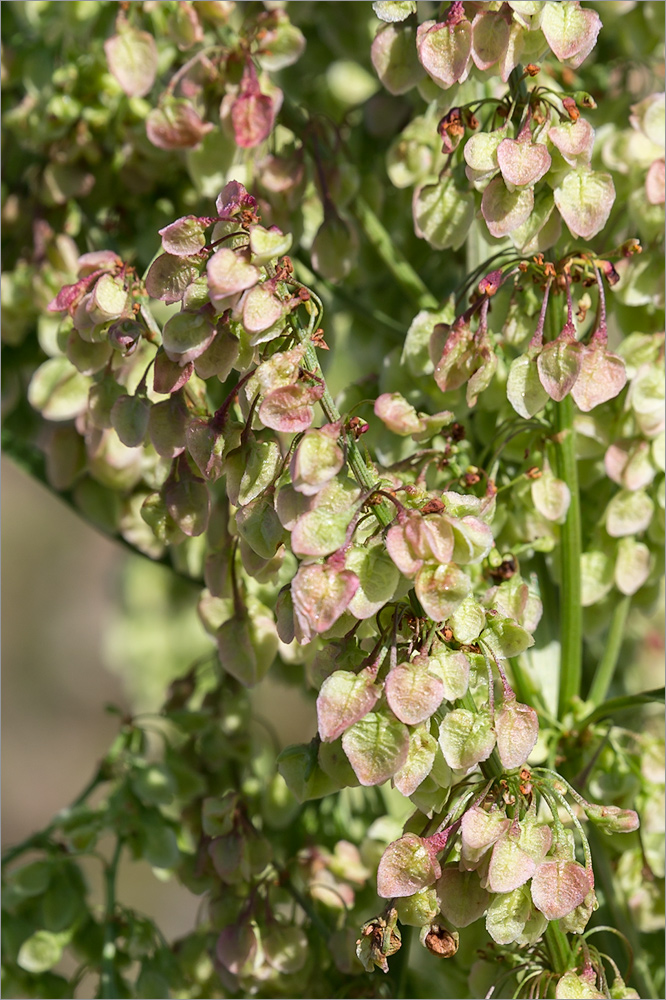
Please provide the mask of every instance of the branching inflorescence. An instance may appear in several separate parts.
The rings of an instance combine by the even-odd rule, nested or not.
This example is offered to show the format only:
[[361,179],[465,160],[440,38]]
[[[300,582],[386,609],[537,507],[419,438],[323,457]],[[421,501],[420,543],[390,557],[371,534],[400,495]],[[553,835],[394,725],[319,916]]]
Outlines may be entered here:
[[[413,230],[437,253],[468,245],[467,275],[441,306],[396,250],[395,279],[420,307],[396,361],[372,396],[332,397],[317,352],[328,349],[324,291],[348,274],[358,247],[352,216],[363,221],[371,243],[392,261],[388,234],[365,201],[343,213],[331,168],[340,138],[331,125],[286,102],[284,119],[294,131],[291,159],[265,158],[257,191],[231,178],[206,215],[187,214],[160,228],[161,248],[143,276],[114,250],[94,249],[78,257],[76,279],[59,290],[47,308],[63,317],[53,354],[33,374],[27,397],[48,421],[71,421],[51,442],[51,477],[91,509],[101,486],[115,497],[107,526],[143,553],[204,578],[199,617],[217,645],[221,673],[205,704],[221,713],[219,756],[249,760],[224,699],[239,704],[277,660],[283,670],[301,670],[316,698],[317,733],[310,742],[281,751],[274,791],[304,804],[349,789],[390,785],[412,805],[399,837],[378,836],[377,892],[387,905],[338,944],[337,969],[354,969],[351,942],[365,971],[388,970],[401,945],[400,924],[419,926],[421,943],[434,955],[453,956],[462,930],[481,918],[518,996],[631,997],[616,966],[610,989],[605,961],[585,929],[598,904],[587,823],[606,833],[634,833],[639,814],[593,786],[588,803],[576,765],[589,739],[604,753],[595,709],[607,694],[621,638],[593,682],[592,704],[582,702],[582,613],[616,589],[624,601],[656,579],[654,517],[660,433],[654,371],[663,361],[663,337],[637,332],[609,347],[608,293],[641,255],[640,242],[615,225],[616,246],[591,242],[613,217],[613,174],[595,164],[594,98],[540,72],[539,62],[554,58],[572,77],[598,40],[600,16],[576,3],[452,3],[439,18],[416,23],[416,2],[374,3],[381,22],[371,48],[372,64],[390,95],[418,90],[430,103],[390,145],[387,171],[397,188],[413,186]],[[215,969],[231,992],[304,968],[309,934],[323,932],[314,901],[336,894],[349,909],[374,867],[344,840],[338,858],[306,837],[299,845],[298,875],[273,851],[256,813],[254,792],[225,772],[226,785],[209,781],[187,798],[189,846],[179,843],[186,879],[211,893]],[[283,97],[266,73],[298,59],[304,38],[277,10],[241,31],[228,62],[221,116],[240,150],[253,150],[271,136]],[[145,122],[149,140],[162,150],[195,146],[214,128],[196,108],[222,49],[203,49],[178,71]],[[126,24],[122,13],[119,33],[105,43],[109,66],[126,94],[143,96],[152,87],[153,37]],[[546,697],[525,665],[553,583],[560,591],[559,705]],[[321,204],[321,222],[310,243],[313,279],[280,215],[279,194],[294,189],[305,162]],[[216,755],[181,716],[196,690],[196,669],[171,695],[164,717],[181,731],[192,772]],[[580,482],[580,439],[605,477],[591,528],[580,494],[602,476]],[[645,172],[647,203],[663,202],[663,161]],[[636,104],[632,124],[643,131],[659,97]],[[231,907],[220,888],[243,885]],[[121,756],[128,753],[135,723],[127,722]],[[119,779],[116,762],[101,777]],[[136,76],[139,49],[146,80]]]

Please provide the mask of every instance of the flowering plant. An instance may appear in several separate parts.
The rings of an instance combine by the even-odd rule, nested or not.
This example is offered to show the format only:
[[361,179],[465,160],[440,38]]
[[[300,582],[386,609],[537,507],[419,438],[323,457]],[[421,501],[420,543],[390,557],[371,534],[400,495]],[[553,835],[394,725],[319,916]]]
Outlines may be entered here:
[[[340,10],[327,4],[220,3],[13,4],[7,31],[10,106],[4,126],[30,167],[28,188],[8,192],[4,218],[19,245],[26,216],[37,216],[32,253],[17,258],[6,278],[7,450],[103,531],[197,584],[208,651],[169,681],[154,744],[140,714],[123,717],[116,740],[81,796],[47,828],[7,852],[5,904],[12,922],[4,969],[12,996],[71,996],[84,973],[96,974],[98,996],[383,996],[650,997],[661,987],[655,931],[663,905],[663,856],[654,803],[664,783],[652,705],[664,694],[628,683],[633,653],[624,631],[659,596],[663,549],[663,95],[657,92],[659,4],[557,2],[352,3]],[[205,917],[174,943],[117,897],[115,876],[126,852],[205,898]],[[277,748],[255,729],[255,688],[274,679],[314,707],[311,741]],[[92,901],[79,863],[112,835],[101,911]],[[52,38],[53,78],[38,88],[25,86],[32,34]],[[645,69],[625,90],[621,80],[636,45]],[[66,950],[81,963],[69,979],[58,964]],[[72,26],[78,43],[60,65]]]

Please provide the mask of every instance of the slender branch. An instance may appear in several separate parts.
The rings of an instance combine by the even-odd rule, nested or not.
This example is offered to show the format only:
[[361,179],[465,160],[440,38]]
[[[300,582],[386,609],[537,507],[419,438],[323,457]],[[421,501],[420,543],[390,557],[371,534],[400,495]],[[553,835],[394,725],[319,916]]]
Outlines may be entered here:
[[599,661],[588,695],[588,700],[593,702],[594,706],[599,706],[606,698],[615,671],[625,634],[625,627],[631,601],[630,596],[623,596],[614,609],[603,655]]
[[594,854],[595,872],[603,888],[604,900],[610,911],[615,926],[621,929],[633,952],[634,964],[631,979],[640,996],[645,998],[658,996],[657,989],[652,978],[648,961],[641,945],[640,937],[632,920],[629,915],[624,901],[621,896],[621,882],[614,876],[603,839],[596,830],[590,829],[588,834]]
[[[329,422],[334,423],[342,421],[341,415],[329,391],[314,347],[307,333],[298,323],[294,323],[294,329],[299,340],[305,347],[304,360],[309,371],[316,375],[324,387],[323,395],[319,401]],[[348,433],[346,437],[347,455],[350,467],[360,485],[367,491],[374,491],[376,486],[376,477],[365,462],[352,433]],[[393,521],[394,517],[393,513],[387,502],[384,501],[373,508],[373,512],[382,526],[386,527]]]
[[574,425],[574,406],[572,398],[568,396],[555,406],[555,424],[558,432],[555,437],[556,461],[559,478],[568,486],[571,497],[566,519],[561,529],[560,640],[561,646],[558,710],[560,720],[569,711],[573,699],[580,695],[582,668],[582,650],[581,557],[581,514]]
[[396,979],[396,989],[395,996],[397,1000],[401,1000],[410,996],[408,992],[409,966],[410,951],[413,935],[413,930],[411,926],[403,925],[401,928],[401,947],[391,962],[391,971]]
[[113,1000],[119,996],[115,965],[116,951],[115,913],[116,899],[116,881],[119,862],[123,847],[123,840],[118,837],[112,858],[105,870],[105,893],[106,899],[105,910],[104,941],[101,966],[99,994],[101,1000]]
[[364,199],[358,195],[351,205],[352,211],[368,240],[400,286],[420,309],[436,309],[439,305],[438,301],[425,285],[420,277],[396,246],[389,233]]

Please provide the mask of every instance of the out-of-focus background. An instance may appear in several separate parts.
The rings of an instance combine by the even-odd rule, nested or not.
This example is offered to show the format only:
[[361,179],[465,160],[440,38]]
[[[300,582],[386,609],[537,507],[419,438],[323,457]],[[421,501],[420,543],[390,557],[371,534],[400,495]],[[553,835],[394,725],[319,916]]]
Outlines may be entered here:
[[[117,732],[119,717],[104,709],[111,704],[125,711],[158,709],[168,675],[184,672],[195,657],[214,648],[199,624],[195,609],[199,588],[180,583],[180,615],[165,616],[163,602],[174,583],[168,570],[128,553],[98,532],[4,456],[2,460],[2,841],[4,849],[45,827],[56,812],[74,799],[86,783]],[[147,864],[125,861],[120,873],[119,892],[125,903],[157,919],[167,938],[180,936],[193,928],[200,900],[173,881],[159,882]],[[298,699],[296,690],[268,682],[257,693],[257,711],[269,708],[282,744],[310,739],[315,730],[313,705]],[[91,862],[87,875],[94,890],[99,876],[99,866]]]

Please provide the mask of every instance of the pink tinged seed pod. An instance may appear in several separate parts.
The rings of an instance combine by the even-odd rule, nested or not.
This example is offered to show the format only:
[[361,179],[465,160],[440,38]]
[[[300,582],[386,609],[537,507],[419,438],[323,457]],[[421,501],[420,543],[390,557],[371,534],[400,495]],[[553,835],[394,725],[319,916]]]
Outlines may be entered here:
[[494,749],[496,738],[489,713],[480,711],[475,714],[465,709],[456,709],[445,716],[439,731],[439,744],[447,764],[454,770],[468,770],[489,757]]
[[433,560],[444,565],[452,560],[454,543],[453,533],[449,520],[444,516],[435,515],[427,518],[418,512],[410,511],[398,519],[399,523],[391,526],[386,537],[386,546],[392,560],[401,572],[411,578],[420,570],[426,560]]
[[410,740],[408,728],[392,715],[384,711],[380,711],[370,713],[347,730],[342,737],[342,747],[361,785],[366,786],[381,784],[396,774],[406,763],[409,753]]
[[654,161],[649,168],[647,173],[645,185],[646,195],[648,202],[653,205],[664,204],[666,196],[665,189],[665,176],[666,172],[664,159],[659,159]]
[[162,247],[165,252],[177,256],[188,256],[196,254],[206,246],[205,229],[216,220],[206,217],[199,218],[192,215],[180,218],[157,232],[162,238]]
[[475,867],[483,856],[504,834],[512,823],[499,809],[493,808],[488,812],[476,804],[466,811],[462,818],[461,827],[462,855],[462,861],[466,867],[471,868]]
[[386,24],[378,29],[371,47],[371,61],[379,79],[390,94],[399,95],[408,92],[423,76],[423,70],[418,60],[415,42],[416,34],[413,27],[404,25]]
[[360,720],[372,710],[382,692],[381,686],[375,684],[375,672],[365,669],[356,674],[345,670],[337,670],[324,680],[317,699],[318,733],[324,742],[333,742],[351,726]]
[[295,451],[290,464],[290,473],[294,490],[305,496],[313,496],[333,480],[344,464],[344,455],[338,444],[342,426],[341,421],[324,425],[317,429],[307,431]]
[[509,234],[527,221],[534,207],[534,193],[531,187],[520,188],[510,191],[501,177],[495,177],[484,190],[481,205],[481,212],[491,234],[498,238]]
[[600,173],[586,167],[573,170],[566,174],[559,185],[554,190],[555,204],[572,235],[588,241],[603,229],[609,217],[615,198],[615,190],[612,178],[609,174]]
[[435,368],[434,375],[435,381],[442,392],[451,391],[460,387],[469,379],[475,368],[474,345],[474,336],[468,323],[461,317],[452,325],[439,324],[433,329],[432,341],[439,340],[442,336],[446,337],[440,356]]
[[471,591],[472,585],[469,577],[453,563],[435,565],[431,563],[425,563],[417,572],[415,580],[415,588],[418,599],[429,617],[438,622],[444,621],[456,610]]
[[590,872],[577,862],[552,860],[541,863],[534,874],[531,885],[531,892],[534,905],[550,920],[556,920],[567,915],[583,902],[594,885]]
[[232,180],[226,184],[216,199],[216,210],[220,220],[229,220],[237,216],[243,211],[254,212],[257,206],[256,198],[249,194],[242,183]]
[[424,425],[415,409],[401,394],[397,393],[384,393],[377,398],[374,405],[375,415],[395,434],[402,436],[418,433],[424,429]]
[[398,840],[388,845],[380,861],[377,874],[377,894],[383,898],[390,898],[410,896],[422,889],[435,883],[442,873],[436,856],[437,851],[428,840],[408,832]]
[[510,892],[527,882],[534,874],[537,868],[537,864],[532,856],[522,849],[519,843],[520,829],[516,823],[515,829],[510,830],[497,841],[493,848],[488,871],[487,885],[492,892],[503,893]]
[[297,433],[305,431],[311,426],[314,416],[313,404],[322,397],[324,390],[323,385],[308,386],[304,384],[298,383],[292,385],[282,386],[272,390],[265,398],[258,409],[258,417],[265,426],[277,431],[289,433]]
[[526,705],[518,703],[514,697],[505,697],[503,707],[496,717],[495,726],[497,737],[497,747],[501,762],[506,769],[521,767],[527,760],[535,745],[538,737],[539,727],[537,714],[533,709]]
[[472,39],[471,56],[477,68],[483,71],[487,70],[500,60],[506,51],[510,36],[510,21],[502,12],[488,11],[480,11],[474,18],[472,25]]
[[393,784],[406,798],[412,795],[432,770],[437,750],[437,742],[429,732],[427,724],[411,730],[409,740],[409,751],[406,761],[393,777]]
[[250,263],[247,253],[233,251],[226,246],[216,251],[208,261],[207,270],[210,297],[213,304],[220,313],[234,297],[243,291],[256,285],[260,277],[260,270]]
[[158,63],[158,50],[154,39],[148,32],[138,31],[119,20],[119,32],[104,43],[105,54],[110,71],[120,84],[121,88],[128,97],[143,97],[151,90],[156,75]]
[[531,142],[529,130],[517,140],[506,138],[499,145],[497,149],[497,158],[502,176],[509,190],[535,185],[550,170],[551,158],[545,145]]
[[577,406],[584,412],[588,412],[597,406],[619,395],[628,380],[625,365],[622,358],[608,351],[605,330],[598,329],[593,335],[588,345],[582,346],[580,352],[580,371],[571,392]]
[[[573,1000],[573,998],[581,998],[581,1000],[602,1000],[606,994],[598,991],[595,987],[582,977],[573,972],[567,972],[557,981],[555,994],[556,1000]],[[610,995],[617,996],[621,995],[614,992]],[[630,996],[628,992],[625,996]]]
[[150,267],[145,280],[146,290],[151,298],[160,299],[169,305],[182,300],[188,287],[199,277],[202,267],[202,260],[198,257],[183,257],[165,253],[155,259]]
[[464,928],[480,918],[487,909],[491,896],[481,885],[478,874],[472,871],[466,872],[459,869],[456,863],[443,866],[436,888],[437,896],[443,916],[455,927]]
[[214,128],[212,123],[203,121],[198,113],[189,101],[180,99],[167,99],[162,105],[151,110],[146,119],[146,134],[151,143],[158,148],[169,150],[191,149],[197,147],[208,132]]
[[399,720],[408,725],[416,725],[430,718],[441,704],[444,698],[444,685],[441,679],[427,670],[427,665],[412,660],[412,662],[399,664],[392,668],[386,679],[386,695],[389,706]]
[[216,958],[226,969],[234,975],[238,975],[251,966],[257,953],[258,941],[255,931],[250,923],[244,922],[238,922],[224,928],[219,935],[216,946]]
[[606,833],[626,833],[633,832],[639,828],[640,824],[638,815],[634,810],[624,809],[614,806],[607,806],[585,803],[584,808],[587,818]]
[[252,58],[247,58],[241,82],[240,94],[233,103],[231,109],[231,120],[237,145],[242,148],[253,148],[266,139],[272,130],[278,108],[269,96],[261,92],[257,75]]
[[656,470],[651,458],[651,446],[649,442],[641,440],[614,442],[607,450],[604,457],[604,465],[607,476],[614,482],[631,490],[641,489],[650,484],[655,476]]
[[589,166],[593,150],[595,131],[587,120],[581,117],[574,121],[563,124],[550,128],[548,132],[548,138],[559,151],[565,161],[572,167],[578,167]]
[[353,572],[338,568],[337,563],[328,562],[323,564],[301,565],[291,584],[291,590],[294,606],[294,612],[304,632],[311,630],[317,633],[322,633],[332,626],[343,613],[359,586],[359,579]]
[[537,362],[539,378],[544,389],[552,400],[560,402],[571,392],[580,373],[582,361],[581,352],[581,346],[576,340],[573,327],[567,324],[557,339],[545,345],[538,357]]
[[447,22],[437,23],[433,21],[424,22],[417,30],[417,49],[419,60],[427,73],[440,87],[447,89],[455,83],[461,82],[467,77],[472,45],[472,27],[462,11],[462,4],[453,3]]
[[182,365],[168,357],[166,353],[158,352],[153,368],[153,388],[155,392],[162,394],[174,394],[188,382],[194,370],[194,365],[190,361]]
[[553,53],[561,62],[565,62],[573,68],[578,68],[594,47],[602,24],[601,20],[597,12],[590,9],[585,9],[574,3],[545,3],[542,11],[540,27]]

